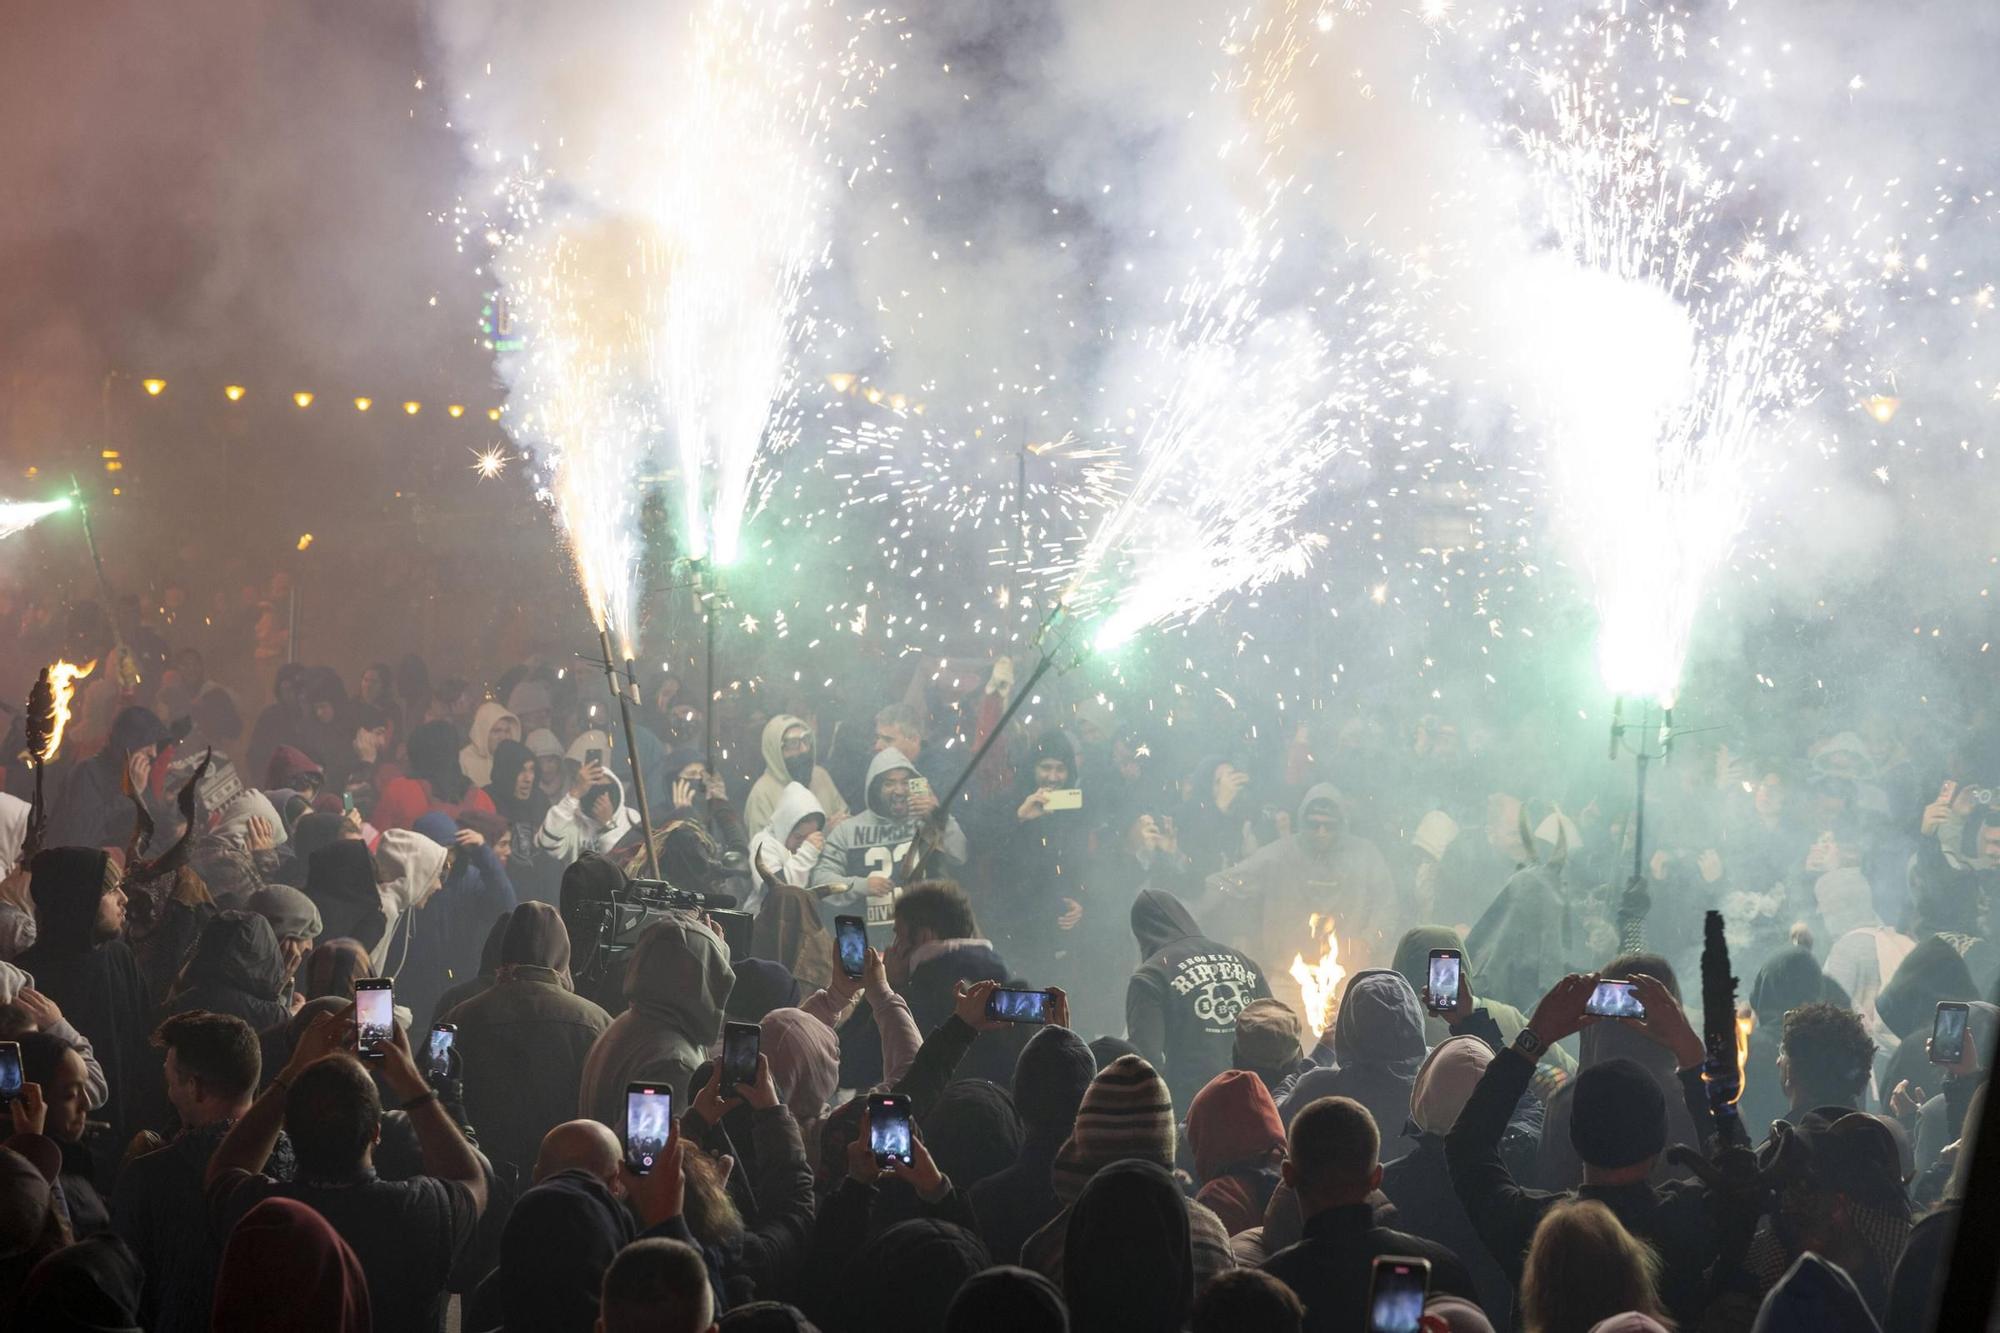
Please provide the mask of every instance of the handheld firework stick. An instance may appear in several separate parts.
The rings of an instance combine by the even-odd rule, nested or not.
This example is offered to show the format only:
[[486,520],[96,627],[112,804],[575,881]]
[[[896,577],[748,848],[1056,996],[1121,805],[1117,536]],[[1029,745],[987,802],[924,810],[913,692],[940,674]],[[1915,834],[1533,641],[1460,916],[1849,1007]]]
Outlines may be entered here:
[[917,869],[938,845],[948,824],[951,808],[1010,723],[1069,643],[1066,627],[1067,608],[1060,601],[1044,622],[1037,636],[1038,647],[1055,633],[1055,642],[1041,649],[1039,661],[1012,694],[999,717],[949,790],[941,799],[925,827],[919,831],[896,870],[894,878],[898,884],[909,883]]
[[1748,1038],[1737,1012],[1737,979],[1732,973],[1722,913],[1712,909],[1706,913],[1701,968],[1703,1006],[1702,1031],[1705,1053],[1702,1075],[1719,1144],[1724,1147],[1749,1147],[1749,1138],[1736,1107],[1744,1087],[1743,1061]]
[[620,669],[613,654],[610,630],[601,624],[599,628],[602,659],[589,659],[603,669],[608,687],[617,701],[633,783],[633,791],[643,827],[642,848],[650,879],[661,879],[658,861],[657,847],[643,775],[636,746],[632,706],[637,700],[638,688],[635,664],[628,658],[623,669],[624,680],[620,680]]
[[24,864],[30,863],[41,848],[46,829],[44,770],[46,761],[52,754],[58,730],[55,690],[50,668],[43,667],[30,691],[25,721],[26,753],[34,772],[34,790],[20,860]]

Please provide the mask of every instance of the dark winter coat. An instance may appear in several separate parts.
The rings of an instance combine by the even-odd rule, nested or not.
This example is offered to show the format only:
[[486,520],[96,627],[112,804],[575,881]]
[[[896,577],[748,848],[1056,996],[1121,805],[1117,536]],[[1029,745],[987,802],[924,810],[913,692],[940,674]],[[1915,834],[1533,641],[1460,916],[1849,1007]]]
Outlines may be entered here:
[[[928,1034],[954,1011],[956,983],[985,980],[1006,981],[1009,975],[1007,965],[989,941],[978,938],[937,941],[920,947],[901,993],[920,1032]],[[841,1087],[870,1088],[883,1079],[881,1041],[868,1003],[864,999],[840,1029]],[[985,1078],[1006,1087],[1011,1080],[1017,1048],[1004,1033],[982,1033],[958,1071],[959,1076]]]
[[1368,1297],[1373,1260],[1386,1254],[1427,1259],[1430,1265],[1430,1292],[1477,1300],[1475,1287],[1463,1264],[1449,1248],[1411,1234],[1375,1225],[1373,1208],[1365,1202],[1323,1210],[1305,1221],[1302,1241],[1268,1258],[1262,1269],[1286,1284],[1307,1307],[1304,1329],[1309,1333],[1365,1333],[1370,1328]]
[[1144,961],[1129,980],[1126,1003],[1128,1040],[1165,1078],[1176,1106],[1185,1109],[1210,1079],[1231,1065],[1236,1015],[1250,1003],[1272,995],[1260,966],[1245,954],[1202,936],[1189,910],[1177,899],[1161,890],[1142,890],[1131,909],[1131,924]]
[[284,966],[275,934],[267,918],[247,911],[223,911],[205,925],[161,1011],[160,1018],[200,1009],[241,1018],[259,1033],[289,1021],[292,1012],[278,997],[285,983]]

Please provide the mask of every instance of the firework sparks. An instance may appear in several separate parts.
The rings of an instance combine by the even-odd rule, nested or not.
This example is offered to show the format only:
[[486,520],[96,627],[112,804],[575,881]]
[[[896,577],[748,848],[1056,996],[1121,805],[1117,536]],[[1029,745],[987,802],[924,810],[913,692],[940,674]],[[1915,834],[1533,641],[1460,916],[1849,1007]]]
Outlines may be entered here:
[[507,459],[502,446],[494,445],[483,450],[475,449],[471,451],[474,455],[474,462],[470,467],[482,481],[496,479],[504,473],[507,465]]
[[72,507],[72,501],[68,496],[54,500],[37,502],[33,501],[0,502],[0,538],[8,537],[33,526],[49,516],[66,511]]

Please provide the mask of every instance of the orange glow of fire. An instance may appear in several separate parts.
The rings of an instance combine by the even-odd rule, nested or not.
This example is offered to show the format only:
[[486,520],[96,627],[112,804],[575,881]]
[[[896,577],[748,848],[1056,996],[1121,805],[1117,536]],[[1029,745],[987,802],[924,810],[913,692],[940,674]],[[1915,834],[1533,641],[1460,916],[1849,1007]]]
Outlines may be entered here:
[[68,723],[71,718],[71,706],[76,682],[89,676],[98,664],[94,660],[80,666],[64,661],[58,661],[50,666],[49,674],[53,703],[53,723],[41,762],[48,763],[56,758]]
[[1305,1018],[1316,1040],[1330,1024],[1336,995],[1347,971],[1338,960],[1338,942],[1332,917],[1314,913],[1309,918],[1309,936],[1320,945],[1317,961],[1308,963],[1302,954],[1296,954],[1288,972],[1301,988]]
[[1732,1105],[1740,1101],[1747,1081],[1747,1067],[1751,1035],[1756,1025],[1755,1011],[1739,1010],[1736,1016],[1737,1085],[1735,1094],[1730,1100]]

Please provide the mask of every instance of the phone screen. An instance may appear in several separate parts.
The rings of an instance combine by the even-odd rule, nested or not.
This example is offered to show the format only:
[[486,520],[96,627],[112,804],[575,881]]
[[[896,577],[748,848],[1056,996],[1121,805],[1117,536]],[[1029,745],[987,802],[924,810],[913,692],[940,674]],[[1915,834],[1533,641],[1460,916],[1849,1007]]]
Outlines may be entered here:
[[912,1161],[910,1104],[907,1096],[879,1095],[869,1099],[870,1145],[878,1164],[886,1166],[894,1159],[908,1165]]
[[1001,988],[990,993],[987,1005],[987,1013],[990,1018],[1019,1023],[1046,1023],[1049,995],[1043,990],[1017,990]]
[[1374,1259],[1369,1300],[1369,1333],[1419,1333],[1428,1291],[1429,1266],[1426,1261],[1385,1256]]
[[365,1057],[380,1058],[379,1046],[394,1041],[394,1005],[392,983],[387,979],[363,979],[355,981],[356,1037],[358,1050]]
[[633,1083],[627,1087],[626,1146],[626,1163],[635,1174],[647,1174],[669,1142],[672,1118],[672,1095],[664,1085]]
[[1941,1002],[1936,1007],[1929,1057],[1932,1063],[1944,1065],[1955,1064],[1963,1057],[1969,1010],[1963,1003]]
[[1459,989],[1462,960],[1459,952],[1451,950],[1433,950],[1429,955],[1428,980],[1429,1007],[1432,1011],[1442,1013],[1450,1011],[1455,1005]]
[[604,753],[602,749],[593,748],[585,750],[584,759],[585,764],[602,764]]
[[750,1083],[754,1080],[761,1035],[760,1027],[756,1024],[731,1022],[726,1027],[722,1061],[723,1065],[722,1084],[724,1094],[729,1095],[737,1085]]
[[455,1041],[456,1029],[454,1024],[440,1023],[433,1026],[430,1036],[429,1070],[432,1077],[440,1079],[448,1077],[450,1065],[449,1055]]
[[1082,808],[1083,794],[1080,788],[1061,788],[1049,790],[1045,799],[1044,809],[1050,811],[1076,810]]
[[1584,1009],[1585,1014],[1602,1017],[1645,1019],[1645,1007],[1637,1000],[1635,983],[1621,980],[1603,980],[1598,983]]
[[20,1096],[24,1082],[19,1043],[10,1041],[0,1043],[0,1103],[12,1102]]
[[836,919],[837,946],[842,969],[850,978],[860,978],[864,973],[867,942],[865,919],[858,916],[841,916]]

